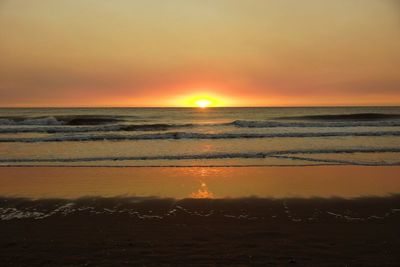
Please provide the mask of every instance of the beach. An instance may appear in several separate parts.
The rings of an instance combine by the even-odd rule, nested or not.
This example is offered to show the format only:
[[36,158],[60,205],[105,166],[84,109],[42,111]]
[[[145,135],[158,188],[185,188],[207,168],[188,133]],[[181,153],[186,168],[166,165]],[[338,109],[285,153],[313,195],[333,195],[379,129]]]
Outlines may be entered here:
[[[397,266],[399,262],[400,246],[399,235],[400,203],[398,175],[400,167],[336,166],[312,166],[308,167],[155,168],[39,167],[0,167],[0,239],[2,266]],[[255,185],[246,188],[245,184]]]
[[9,219],[0,221],[0,239],[2,266],[398,266],[400,251],[399,231],[400,215],[400,196],[392,196],[383,198],[333,199],[259,199],[255,198],[215,200],[205,199],[189,199],[177,201],[173,199],[95,198],[73,200],[52,200],[0,199],[2,208],[18,208],[20,219]]

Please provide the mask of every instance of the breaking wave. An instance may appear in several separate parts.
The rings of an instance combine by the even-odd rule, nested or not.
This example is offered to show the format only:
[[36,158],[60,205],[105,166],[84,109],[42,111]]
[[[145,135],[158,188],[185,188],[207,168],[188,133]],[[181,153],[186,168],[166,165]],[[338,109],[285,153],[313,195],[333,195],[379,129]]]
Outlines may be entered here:
[[266,121],[255,121],[237,120],[231,123],[237,127],[250,128],[284,128],[288,127],[288,128],[292,127],[297,128],[319,128],[332,127],[336,128],[341,127],[400,127],[400,121],[390,121],[368,122],[364,122],[360,121],[354,122],[288,122]]
[[56,162],[65,163],[111,161],[132,161],[161,160],[196,160],[200,159],[204,160],[211,159],[259,159],[271,157],[288,158],[286,159],[316,161],[327,163],[346,164],[359,165],[399,165],[400,162],[394,163],[386,163],[382,162],[376,163],[369,163],[341,160],[313,159],[301,157],[296,157],[293,155],[304,154],[340,154],[363,153],[400,153],[400,148],[386,147],[388,148],[359,148],[337,149],[329,149],[287,150],[263,152],[235,153],[214,153],[192,154],[170,155],[142,156],[116,156],[76,158],[43,158],[35,159],[31,158],[23,159],[0,159],[0,163],[52,163]]
[[61,125],[65,122],[57,120],[55,117],[46,117],[44,118],[34,118],[28,119],[16,118],[0,118],[0,125]]
[[278,119],[299,120],[314,120],[333,121],[339,120],[362,121],[368,121],[381,120],[396,119],[400,119],[400,114],[396,114],[374,113],[354,113],[352,114],[337,114],[321,115],[317,115],[295,116],[281,117]]
[[0,128],[0,133],[73,133],[96,132],[132,131],[164,131],[172,129],[183,128],[188,128],[196,126],[195,124],[175,124],[159,123],[154,124],[117,124],[97,126],[68,126],[62,125],[54,127],[43,126],[39,127],[12,127]]
[[59,116],[37,117],[0,117],[0,125],[39,125],[37,126],[44,125],[100,125],[114,123],[123,121],[125,119],[119,117],[111,116],[102,116],[80,115],[76,115],[72,116]]
[[336,122],[296,122],[262,121],[236,120],[232,122],[224,123],[132,123],[118,123],[122,119],[100,118],[61,119],[54,117],[45,117],[47,118],[25,119],[0,119],[0,133],[73,133],[96,132],[110,132],[149,131],[164,131],[183,128],[204,127],[209,127],[232,126],[239,128],[334,128],[357,127],[400,127],[400,121],[358,121]]
[[23,142],[27,143],[42,142],[54,142],[77,141],[113,141],[136,140],[153,140],[176,139],[243,139],[266,138],[307,138],[330,137],[356,137],[389,136],[400,136],[400,131],[390,131],[362,132],[359,131],[355,132],[293,132],[271,133],[200,133],[178,132],[143,134],[130,135],[110,134],[76,135],[40,137],[34,138],[0,138],[0,142]]

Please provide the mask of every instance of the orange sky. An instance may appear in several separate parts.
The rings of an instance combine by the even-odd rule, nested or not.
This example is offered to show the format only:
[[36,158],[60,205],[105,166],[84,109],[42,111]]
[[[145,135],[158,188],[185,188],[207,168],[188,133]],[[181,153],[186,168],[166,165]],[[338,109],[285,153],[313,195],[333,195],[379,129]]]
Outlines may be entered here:
[[26,1],[19,0],[0,0],[0,106],[188,106],[192,97],[209,96],[216,100],[213,106],[295,106],[318,105],[400,105],[400,3],[396,0],[209,0],[198,1],[192,0],[101,1],[59,0]]

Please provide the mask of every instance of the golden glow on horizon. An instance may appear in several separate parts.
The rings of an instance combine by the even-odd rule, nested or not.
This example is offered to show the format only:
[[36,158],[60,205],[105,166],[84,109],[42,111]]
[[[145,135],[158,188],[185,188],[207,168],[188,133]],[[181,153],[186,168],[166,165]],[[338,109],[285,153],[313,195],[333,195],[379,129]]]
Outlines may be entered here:
[[232,104],[230,100],[229,100],[225,97],[219,96],[209,93],[202,93],[198,94],[195,94],[179,97],[174,101],[174,105],[176,106],[183,107],[197,107],[201,108],[216,107],[221,107],[228,106]]

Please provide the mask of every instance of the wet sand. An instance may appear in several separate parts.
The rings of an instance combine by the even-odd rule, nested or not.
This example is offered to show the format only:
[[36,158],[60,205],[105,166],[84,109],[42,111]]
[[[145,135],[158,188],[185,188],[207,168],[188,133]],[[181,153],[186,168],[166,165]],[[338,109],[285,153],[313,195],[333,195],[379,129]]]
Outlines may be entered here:
[[335,198],[313,198],[309,199],[293,198],[276,199],[256,198],[224,199],[170,199],[130,197],[111,198],[45,199],[1,198],[0,203],[0,256],[2,266],[400,266],[400,196],[394,195],[387,197],[369,197],[349,199]]
[[178,199],[190,197],[201,188],[201,184],[206,184],[208,192],[217,198],[238,198],[251,196],[280,198],[285,197],[334,197],[385,196],[392,193],[400,193],[400,166],[323,166],[295,167],[168,167],[133,167],[121,168],[111,167],[107,168],[101,167],[0,167],[0,196],[39,198],[76,198],[88,196],[101,196],[112,197],[124,195],[129,196],[146,196],[169,197]]

